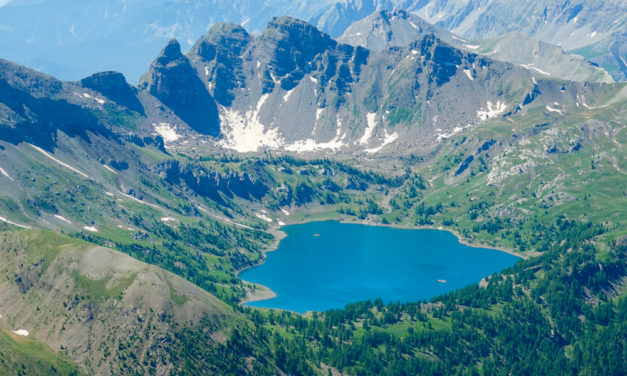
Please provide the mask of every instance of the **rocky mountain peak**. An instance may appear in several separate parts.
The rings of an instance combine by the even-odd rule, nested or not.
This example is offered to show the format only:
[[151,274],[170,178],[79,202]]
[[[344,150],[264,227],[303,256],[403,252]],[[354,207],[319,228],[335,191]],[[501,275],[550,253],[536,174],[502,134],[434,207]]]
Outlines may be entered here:
[[342,35],[338,40],[340,42],[380,51],[393,47],[399,47],[406,46],[421,35],[428,34],[435,34],[439,38],[451,43],[453,40],[451,33],[434,25],[430,24],[419,17],[404,10],[383,10],[378,11],[363,19],[352,24]]
[[206,34],[197,42],[197,46],[207,43],[224,46],[228,46],[233,53],[240,54],[246,47],[253,37],[241,26],[236,24],[219,22],[212,26]]
[[171,39],[162,50],[160,54],[155,61],[155,62],[159,64],[164,65],[171,61],[177,60],[183,57],[181,52],[181,48],[179,42],[175,39]]
[[109,99],[116,103],[129,109],[143,114],[144,110],[136,95],[136,90],[128,84],[123,74],[112,71],[106,71],[94,74],[81,80],[80,82],[82,86],[99,92]]
[[188,59],[181,52],[179,43],[174,39],[169,41],[160,54],[155,60],[151,66],[148,77],[144,77],[140,86],[173,110],[175,114],[197,132],[214,136],[219,136],[219,119],[217,105]]
[[307,22],[284,16],[285,17],[276,17],[271,20],[261,36],[262,40],[276,44],[278,49],[284,49],[288,51],[297,51],[301,54],[303,59],[308,60],[312,59],[316,54],[334,47],[338,44],[331,37]]

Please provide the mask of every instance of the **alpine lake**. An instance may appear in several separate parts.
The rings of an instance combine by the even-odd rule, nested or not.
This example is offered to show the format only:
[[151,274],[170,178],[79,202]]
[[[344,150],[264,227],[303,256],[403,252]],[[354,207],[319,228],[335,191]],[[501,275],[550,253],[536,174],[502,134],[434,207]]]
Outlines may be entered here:
[[461,243],[454,234],[447,231],[432,229],[406,229],[343,223],[335,221],[325,221],[284,226],[280,229],[288,235],[280,241],[277,250],[267,253],[265,263],[243,271],[239,275],[243,280],[268,287],[277,295],[273,298],[248,302],[247,306],[282,309],[302,313],[309,311],[321,311],[344,307],[347,303],[365,300],[381,299],[385,302],[408,302],[428,299],[478,282],[483,278],[515,264],[521,258],[498,250],[473,247]]

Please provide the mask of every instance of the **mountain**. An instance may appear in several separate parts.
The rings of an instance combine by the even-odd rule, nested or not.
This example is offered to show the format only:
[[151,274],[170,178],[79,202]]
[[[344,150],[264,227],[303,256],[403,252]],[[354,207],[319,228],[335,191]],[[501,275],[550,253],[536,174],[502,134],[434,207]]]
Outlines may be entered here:
[[280,0],[267,1],[262,3],[252,0],[239,0],[227,2],[219,0],[206,1],[164,0],[151,1],[95,0],[82,1],[68,0],[13,0],[0,7],[0,48],[2,57],[37,69],[67,80],[77,80],[97,71],[122,71],[134,84],[149,66],[152,59],[169,39],[177,38],[186,50],[216,22],[233,22],[244,25],[253,32],[261,31],[273,16],[284,14],[303,18],[330,3],[331,0],[299,2]]
[[500,0],[479,1],[435,0],[426,1],[404,0],[350,0],[298,1],[274,0],[261,2],[246,0],[230,1],[149,1],[91,0],[78,2],[71,0],[12,0],[0,7],[0,48],[5,58],[67,80],[77,80],[97,71],[121,71],[133,84],[149,66],[152,59],[169,39],[176,38],[185,51],[216,22],[243,24],[251,34],[261,32],[272,17],[284,15],[305,19],[333,37],[338,37],[353,23],[379,10],[402,9],[416,14],[427,21],[469,39],[489,38],[515,31],[576,52],[602,66],[618,81],[625,80],[627,76],[626,56],[622,50],[624,45],[625,20],[620,17],[626,11],[624,2],[617,0],[607,1],[597,0],[513,2]]
[[518,32],[513,32],[494,38],[474,40],[467,40],[438,27],[430,24],[414,14],[399,10],[395,11],[379,11],[351,25],[337,41],[380,51],[392,47],[405,47],[413,40],[427,33],[433,33],[440,39],[457,48],[493,58],[493,59],[511,63],[531,69],[538,73],[571,81],[613,82],[612,78],[605,70],[594,65],[577,55],[567,54],[560,47],[552,45],[535,38],[527,37]]
[[[64,81],[5,60],[0,60],[0,266],[0,374],[252,374],[256,375],[393,374],[621,374],[625,367],[627,300],[624,295],[627,270],[625,120],[627,116],[627,83],[568,82],[456,48],[428,32],[405,46],[376,51],[340,43],[307,22],[278,16],[257,36],[234,24],[218,23],[183,53],[178,41],[164,41],[139,85],[128,84],[122,74],[109,71],[91,74],[78,81]],[[468,244],[509,250],[524,258],[517,264],[478,283],[423,302],[356,301],[341,309],[304,315],[245,307],[241,302],[270,297],[271,291],[239,279],[239,271],[261,263],[282,237],[281,226],[315,220],[337,220],[363,224],[452,230]]]
[[[217,24],[183,56],[177,41],[170,41],[155,60],[137,88],[129,87],[118,74],[105,73],[76,82],[63,82],[5,62],[5,139],[55,145],[51,124],[60,123],[64,131],[71,135],[89,132],[109,137],[115,132],[119,138],[130,131],[150,139],[160,135],[167,145],[191,147],[209,145],[217,150],[252,152],[265,149],[305,153],[323,153],[328,152],[396,155],[434,148],[442,139],[495,117],[506,116],[535,107],[551,107],[563,112],[590,105],[585,98],[606,98],[616,87],[547,80],[535,72],[454,48],[431,34],[424,34],[405,47],[374,51],[337,42],[308,23],[288,17],[273,18],[261,35],[252,35],[234,24]],[[30,116],[22,104],[26,103],[38,116]],[[63,112],[50,111],[52,106],[66,106]],[[29,127],[39,127],[40,132],[21,132]],[[32,79],[41,84],[28,86]],[[121,88],[115,95],[110,87]],[[469,98],[460,103],[459,96]]]
[[[442,0],[402,0],[390,2],[377,0],[347,0],[330,7],[314,19],[318,28],[332,33],[335,37],[340,36],[351,23],[346,16],[358,14],[361,9],[382,10],[402,9],[414,13],[428,22],[468,39],[492,38],[513,32],[517,32],[561,47],[567,51],[579,54],[604,67],[616,81],[624,81],[627,77],[626,56],[622,47],[626,28],[625,20],[623,16],[627,11],[627,5],[622,0],[602,1],[575,0],[517,2],[498,0],[474,1]],[[357,21],[362,17],[354,17],[351,22]]]
[[390,11],[384,10],[375,12],[349,26],[337,40],[351,45],[358,45],[372,50],[381,51],[394,47],[405,47],[419,37],[426,34],[434,34],[441,40],[460,49],[461,44],[458,37],[444,29],[431,24],[413,14],[403,10],[398,10]]
[[[562,83],[548,80],[538,83],[534,72],[454,48],[431,34],[425,34],[405,47],[374,51],[337,42],[308,23],[287,17],[280,17],[272,20],[259,36],[250,35],[243,28],[232,25],[217,24],[186,55],[204,84],[208,94],[217,104],[220,120],[220,137],[217,146],[242,152],[261,150],[265,148],[298,152],[321,152],[325,150],[346,153],[356,152],[398,154],[435,145],[443,138],[492,118],[523,110],[533,98],[533,105],[553,106],[557,101],[564,110],[582,105],[579,98],[593,96],[592,92],[605,92],[607,88],[597,85]],[[213,107],[213,100],[195,98],[204,102]],[[465,95],[469,99],[460,103],[459,95]],[[173,76],[171,82],[184,80],[178,76]],[[444,113],[441,108],[456,108]],[[453,36],[445,33],[447,39],[454,40]],[[182,118],[175,107],[169,106]]]
[[476,39],[501,35],[514,31],[518,31],[526,35],[536,37],[547,42],[558,45],[567,50],[578,48],[597,42],[625,27],[622,17],[626,9],[625,3],[619,0],[601,1],[568,0],[525,2],[514,2],[498,0],[492,0],[477,2],[466,2],[451,0],[420,1],[410,0],[402,3],[403,8],[415,13],[427,21],[468,38]]

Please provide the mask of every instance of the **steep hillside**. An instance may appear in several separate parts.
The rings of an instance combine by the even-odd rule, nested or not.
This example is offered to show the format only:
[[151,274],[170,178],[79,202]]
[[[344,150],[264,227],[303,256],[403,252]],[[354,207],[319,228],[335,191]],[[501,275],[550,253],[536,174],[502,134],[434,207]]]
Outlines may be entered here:
[[475,49],[475,52],[497,60],[510,62],[524,67],[546,76],[568,80],[610,83],[614,81],[607,71],[593,64],[576,54],[564,52],[562,48],[542,41],[536,38],[527,37],[517,32],[512,32],[499,37],[476,40],[470,42],[480,47]]
[[7,375],[78,375],[82,374],[77,365],[70,362],[64,357],[32,339],[22,335],[26,333],[18,334],[0,327],[0,344],[2,348],[0,355],[3,359],[0,363],[0,374]]
[[[75,362],[88,374],[127,374],[131,372],[169,374],[224,371],[221,367],[236,367],[235,363],[219,355],[234,342],[250,340],[250,333],[243,338],[233,338],[237,330],[249,331],[247,321],[230,307],[200,288],[174,275],[108,248],[99,247],[49,232],[26,231],[14,233],[2,233],[0,256],[3,265],[0,306],[3,317],[0,325],[6,329],[23,331],[31,339],[44,343]],[[203,358],[191,359],[188,355],[202,351]],[[204,341],[190,342],[188,336],[197,336]],[[238,372],[250,371],[245,364],[241,364]]]

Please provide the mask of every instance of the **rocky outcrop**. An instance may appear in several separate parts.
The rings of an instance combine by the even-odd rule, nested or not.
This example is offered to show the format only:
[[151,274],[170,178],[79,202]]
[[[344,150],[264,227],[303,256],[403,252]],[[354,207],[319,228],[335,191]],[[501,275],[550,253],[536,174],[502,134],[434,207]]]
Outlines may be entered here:
[[243,27],[234,24],[218,23],[211,28],[207,34],[197,41],[188,54],[190,59],[206,86],[217,102],[222,105],[229,106],[234,98],[233,90],[239,87],[245,87],[246,76],[243,70],[241,56],[253,38]]
[[139,87],[143,88],[166,105],[182,120],[198,133],[214,136],[218,136],[220,132],[220,125],[217,106],[214,100],[199,77],[187,58],[181,52],[179,43],[175,40],[171,40],[152,64],[147,78],[141,82]]
[[268,187],[262,182],[245,172],[233,173],[223,175],[198,166],[182,165],[179,161],[173,160],[168,160],[160,163],[157,167],[157,172],[162,179],[171,184],[185,187],[204,197],[208,197],[217,202],[224,204],[224,200],[221,195],[222,194],[228,197],[238,196],[247,199],[261,199],[268,191]]
[[80,82],[83,87],[89,88],[98,92],[119,105],[140,113],[144,115],[144,109],[137,97],[137,90],[126,82],[125,77],[120,73],[111,71],[107,71],[94,74],[81,80]]

